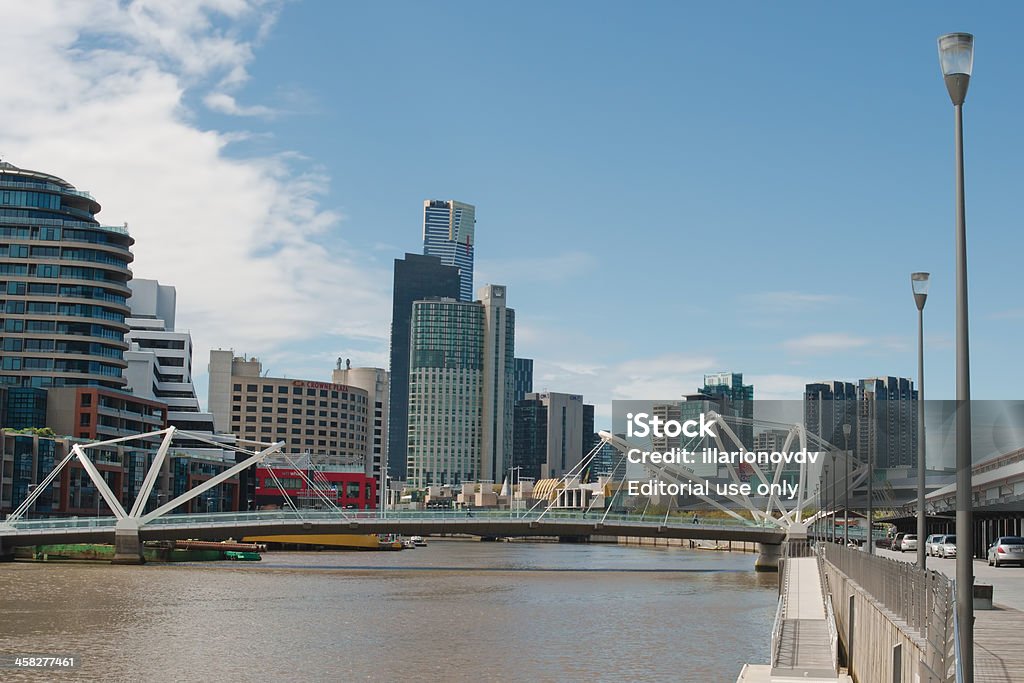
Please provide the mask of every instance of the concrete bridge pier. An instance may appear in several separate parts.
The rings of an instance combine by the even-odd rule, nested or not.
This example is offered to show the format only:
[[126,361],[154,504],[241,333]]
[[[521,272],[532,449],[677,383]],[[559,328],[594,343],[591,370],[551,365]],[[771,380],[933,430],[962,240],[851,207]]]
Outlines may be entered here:
[[781,544],[758,543],[758,555],[754,564],[755,571],[762,572],[778,572],[782,550]]
[[129,565],[139,565],[145,563],[142,542],[140,538],[138,521],[132,519],[123,519],[118,522],[115,528],[115,553],[110,564]]
[[13,548],[6,547],[4,546],[2,538],[0,538],[0,562],[10,562],[14,561],[14,553]]

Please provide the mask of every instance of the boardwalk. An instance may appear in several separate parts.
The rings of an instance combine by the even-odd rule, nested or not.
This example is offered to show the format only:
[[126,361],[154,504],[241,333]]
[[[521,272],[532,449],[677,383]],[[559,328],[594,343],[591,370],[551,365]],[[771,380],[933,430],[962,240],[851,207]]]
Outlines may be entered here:
[[992,610],[979,610],[975,612],[975,683],[1024,683],[1024,650],[1021,645],[1021,635],[1024,631],[1024,612],[1008,608],[999,608]]
[[793,681],[808,683],[832,683],[851,680],[845,675],[838,676],[833,667],[832,650],[819,570],[816,558],[794,558],[786,560],[782,577],[783,609],[774,666],[758,665],[746,665],[738,677],[738,683],[778,683]]
[[783,589],[786,593],[776,670],[788,670],[797,676],[829,676],[834,680],[835,675],[832,665],[831,647],[821,587],[821,581],[816,558],[794,558],[786,561]]

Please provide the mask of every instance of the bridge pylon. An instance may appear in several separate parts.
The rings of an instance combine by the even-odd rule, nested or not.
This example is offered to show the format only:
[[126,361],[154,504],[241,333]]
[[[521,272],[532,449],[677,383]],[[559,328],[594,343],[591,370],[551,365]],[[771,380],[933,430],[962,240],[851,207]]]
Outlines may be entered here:
[[118,521],[115,528],[115,552],[110,564],[129,565],[139,565],[145,563],[142,540],[140,536],[140,525],[137,519],[131,518],[125,518]]

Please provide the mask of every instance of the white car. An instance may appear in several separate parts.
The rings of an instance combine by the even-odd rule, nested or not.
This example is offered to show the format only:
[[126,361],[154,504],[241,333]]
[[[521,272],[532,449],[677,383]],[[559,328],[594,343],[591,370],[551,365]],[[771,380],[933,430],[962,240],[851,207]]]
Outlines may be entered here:
[[899,549],[901,553],[913,550],[917,550],[918,543],[916,534],[906,534],[901,540]]
[[956,539],[956,535],[944,535],[938,545],[938,550],[936,554],[940,557],[945,558],[956,558],[957,554]]
[[931,556],[939,556],[939,546],[944,538],[944,534],[932,534],[927,537],[925,545],[926,555]]

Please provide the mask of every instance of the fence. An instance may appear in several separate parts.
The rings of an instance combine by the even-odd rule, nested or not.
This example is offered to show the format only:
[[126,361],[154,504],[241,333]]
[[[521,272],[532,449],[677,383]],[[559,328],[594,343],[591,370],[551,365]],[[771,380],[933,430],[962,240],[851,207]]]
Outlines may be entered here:
[[[923,681],[953,681],[954,647],[953,619],[955,610],[953,584],[946,576],[934,571],[923,571],[911,564],[879,557],[840,545],[824,544],[822,551],[823,569],[840,616],[849,634],[846,639],[849,659],[851,647],[854,597],[859,594],[863,605],[856,614],[857,627],[865,625],[862,621],[870,616],[862,611],[867,608],[894,627],[890,629],[873,628],[868,631],[881,636],[883,630],[888,632],[886,644],[893,645],[902,640],[905,649],[911,646],[918,651],[918,657],[906,657],[906,669],[914,668]],[[860,640],[858,650],[882,649]],[[902,632],[905,638],[898,637],[896,631]],[[861,676],[857,680],[875,680]],[[913,666],[915,658],[920,667]]]

